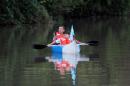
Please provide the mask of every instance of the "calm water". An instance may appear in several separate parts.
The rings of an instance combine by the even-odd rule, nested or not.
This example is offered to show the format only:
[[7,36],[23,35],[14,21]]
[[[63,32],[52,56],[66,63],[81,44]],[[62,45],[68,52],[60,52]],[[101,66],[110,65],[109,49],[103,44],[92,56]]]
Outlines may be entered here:
[[27,25],[11,27],[12,26],[5,27],[1,27],[0,32],[0,86],[74,86],[72,85],[79,86],[129,86],[130,84],[130,44],[130,18],[101,18],[95,18],[79,19],[75,19],[73,23],[74,23],[74,27],[76,34],[77,39],[85,42],[93,40],[99,41],[99,46],[81,46],[81,52],[74,55],[69,55],[65,54],[61,56],[60,54],[52,53],[49,48],[38,50],[32,48],[32,44],[37,43],[44,43],[46,44],[51,41],[52,36],[47,34],[53,32],[47,28],[45,31],[45,27],[39,25],[37,26],[33,26]]

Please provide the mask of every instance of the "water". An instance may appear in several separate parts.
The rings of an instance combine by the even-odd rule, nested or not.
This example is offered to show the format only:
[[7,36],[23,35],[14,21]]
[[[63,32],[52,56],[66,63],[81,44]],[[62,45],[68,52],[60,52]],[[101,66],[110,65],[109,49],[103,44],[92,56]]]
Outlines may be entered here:
[[[44,30],[38,28],[44,28],[40,26],[33,26],[27,25],[23,27],[19,26],[15,27],[1,27],[0,32],[0,86],[70,86],[74,85],[79,86],[129,86],[130,84],[130,52],[129,54],[130,48],[130,36],[129,38],[130,32],[130,28],[129,21],[130,23],[130,18],[118,18],[120,17],[113,18],[109,18],[103,17],[105,18],[97,18],[75,19],[74,22],[74,28],[76,33],[76,38],[84,42],[94,40],[100,41],[98,46],[81,46],[81,52],[77,55],[64,55],[60,60],[64,58],[72,64],[75,64],[74,68],[66,69],[65,73],[56,69],[55,60],[53,59],[52,61],[52,59],[55,55],[52,54],[49,48],[46,48],[42,50],[36,50],[32,48],[32,44],[35,43],[49,43],[51,38],[49,34],[48,36],[49,31],[47,28],[44,32]],[[80,61],[74,60],[78,58],[82,59],[82,61]]]

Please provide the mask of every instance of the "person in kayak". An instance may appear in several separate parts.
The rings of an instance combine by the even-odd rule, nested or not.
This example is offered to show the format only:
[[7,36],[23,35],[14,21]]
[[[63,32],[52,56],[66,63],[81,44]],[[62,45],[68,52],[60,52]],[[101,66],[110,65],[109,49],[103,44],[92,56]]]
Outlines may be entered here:
[[65,31],[64,26],[59,26],[58,32],[56,32],[54,37],[53,38],[53,42],[48,45],[55,45],[53,44],[59,45],[57,44],[64,45],[71,43],[70,42],[69,38],[69,34],[64,34]]
[[[53,36],[53,40],[52,43],[48,44],[49,45],[65,45],[71,43],[70,36],[70,35],[65,33],[65,29],[64,26],[59,26],[58,32],[56,32],[54,38]],[[77,43],[81,43],[78,41],[74,38],[74,39],[76,42]]]
[[56,31],[54,38],[53,36],[53,41],[57,40],[59,38],[64,37],[64,33],[65,31],[64,26],[59,26],[57,33]]

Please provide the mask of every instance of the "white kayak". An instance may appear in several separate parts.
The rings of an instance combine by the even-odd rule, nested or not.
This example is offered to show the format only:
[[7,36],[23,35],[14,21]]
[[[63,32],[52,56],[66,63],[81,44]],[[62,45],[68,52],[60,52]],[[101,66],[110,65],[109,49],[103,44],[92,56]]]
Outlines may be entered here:
[[53,45],[51,46],[52,50],[52,52],[61,53],[73,54],[81,52],[80,51],[80,45],[78,44],[74,41],[69,44],[65,45]]

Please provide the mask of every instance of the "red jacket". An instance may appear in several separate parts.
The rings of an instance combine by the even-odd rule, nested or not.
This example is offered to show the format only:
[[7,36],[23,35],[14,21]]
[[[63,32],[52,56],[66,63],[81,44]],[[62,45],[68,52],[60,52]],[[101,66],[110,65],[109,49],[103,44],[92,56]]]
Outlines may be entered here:
[[60,40],[60,44],[63,45],[69,44],[70,42],[70,40],[63,35],[65,34],[61,34],[58,32],[56,32],[56,39],[59,40]]

